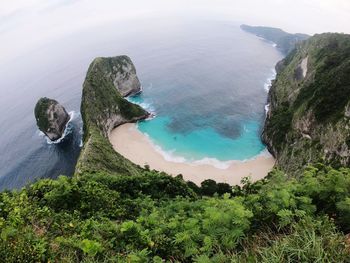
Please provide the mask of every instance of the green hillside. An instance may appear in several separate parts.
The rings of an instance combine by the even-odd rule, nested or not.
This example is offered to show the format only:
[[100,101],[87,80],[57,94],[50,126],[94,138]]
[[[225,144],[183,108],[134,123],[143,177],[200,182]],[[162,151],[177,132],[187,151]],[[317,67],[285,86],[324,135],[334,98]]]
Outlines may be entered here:
[[[266,121],[263,138],[278,160],[278,166],[288,173],[296,173],[311,163],[323,162],[335,167],[350,166],[350,146],[349,142],[350,136],[350,113],[349,109],[350,97],[350,35],[334,34],[328,34],[316,35],[301,45],[278,64],[278,74],[269,92],[270,112]],[[302,67],[303,61],[307,69],[303,76]]]
[[114,127],[127,122],[134,122],[147,117],[148,113],[139,106],[132,103],[123,98],[115,86],[111,77],[111,72],[116,65],[125,63],[125,55],[120,57],[104,58],[96,58],[91,64],[88,70],[83,86],[81,108],[81,112],[84,124],[84,145],[79,158],[76,168],[76,174],[80,175],[86,172],[107,172],[115,174],[119,174],[138,175],[140,170],[138,167],[123,157],[113,149],[108,139],[108,134]]

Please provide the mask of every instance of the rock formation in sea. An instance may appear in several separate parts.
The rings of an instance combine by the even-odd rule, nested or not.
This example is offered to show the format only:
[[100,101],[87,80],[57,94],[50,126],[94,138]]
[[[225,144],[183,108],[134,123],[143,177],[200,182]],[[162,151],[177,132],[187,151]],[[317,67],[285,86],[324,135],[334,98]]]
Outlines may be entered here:
[[283,60],[276,65],[277,76],[269,92],[270,109],[268,113],[262,137],[271,152],[277,159],[277,166],[290,174],[295,174],[307,165],[320,162],[336,166],[350,166],[350,35],[326,33],[314,36],[302,43]]
[[35,107],[34,111],[37,124],[38,128],[52,141],[56,141],[57,139],[61,138],[64,132],[66,125],[70,118],[69,114],[67,112],[64,107],[55,100],[44,97],[39,99]]
[[135,67],[129,58],[125,56],[118,56],[116,57],[104,58],[100,57],[93,60],[89,67],[83,86],[82,100],[81,105],[81,112],[84,124],[84,145],[79,158],[76,168],[76,174],[80,174],[86,171],[96,171],[105,170],[111,173],[138,174],[139,168],[131,162],[116,152],[110,143],[108,138],[110,131],[119,125],[129,122],[135,122],[148,117],[149,113],[137,105],[130,102],[123,97],[127,95],[140,92],[140,85],[136,73]]

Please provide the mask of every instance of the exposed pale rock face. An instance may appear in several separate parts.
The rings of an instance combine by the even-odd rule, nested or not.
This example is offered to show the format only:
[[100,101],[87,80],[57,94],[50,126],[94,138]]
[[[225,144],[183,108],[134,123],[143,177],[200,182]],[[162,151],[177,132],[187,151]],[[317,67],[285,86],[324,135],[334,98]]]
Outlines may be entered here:
[[301,65],[302,72],[303,78],[305,78],[307,74],[308,68],[307,69],[308,61],[308,56],[302,60]]
[[300,63],[295,70],[295,80],[300,81],[304,80],[306,78],[308,71],[308,56],[306,56]]
[[115,87],[118,89],[122,96],[126,96],[140,92],[141,88],[141,85],[138,78],[136,74],[136,71],[134,65],[133,65],[130,60],[130,63],[126,63],[121,66],[122,70],[120,72],[117,67],[113,67],[113,71],[115,72],[116,71],[113,83],[114,83]]
[[63,134],[66,127],[66,125],[70,118],[67,112],[64,107],[55,100],[44,97],[45,98],[40,98],[35,107],[34,112],[38,127],[52,142],[62,137]]
[[114,85],[121,95],[121,96],[125,97],[131,95],[139,93],[141,90],[141,85],[136,73],[136,69],[130,58],[127,56],[116,56],[118,57],[102,58],[108,62],[105,69],[106,75],[112,79]]

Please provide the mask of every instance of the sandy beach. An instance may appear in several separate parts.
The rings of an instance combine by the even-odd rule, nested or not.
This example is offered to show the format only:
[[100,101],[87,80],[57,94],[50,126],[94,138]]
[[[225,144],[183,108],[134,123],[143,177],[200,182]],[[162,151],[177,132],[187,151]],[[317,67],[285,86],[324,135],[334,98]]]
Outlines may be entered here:
[[207,179],[212,179],[218,182],[224,182],[233,185],[240,184],[241,179],[248,176],[254,181],[261,179],[266,176],[269,171],[273,168],[275,161],[273,157],[267,152],[258,156],[254,159],[243,161],[231,161],[223,162],[221,167],[214,163],[212,164],[203,162],[179,162],[176,160],[169,160],[152,142],[149,138],[138,130],[136,124],[132,124],[128,123],[120,126],[112,131],[109,138],[115,150],[131,161],[141,166],[149,165],[151,169],[162,171],[175,176],[181,173],[185,180],[190,180],[198,184]]

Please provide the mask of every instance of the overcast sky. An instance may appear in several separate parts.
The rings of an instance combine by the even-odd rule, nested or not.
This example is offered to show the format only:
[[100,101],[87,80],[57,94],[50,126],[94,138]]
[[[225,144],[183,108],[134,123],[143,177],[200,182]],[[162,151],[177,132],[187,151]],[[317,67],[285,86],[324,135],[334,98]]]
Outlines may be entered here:
[[255,25],[262,25],[278,27],[290,32],[297,32],[313,34],[323,32],[341,32],[350,33],[350,0],[97,0],[1,0],[0,15],[0,56],[4,56],[9,51],[31,46],[44,41],[48,41],[79,30],[113,21],[154,17],[161,17],[165,19],[171,17],[180,19],[185,17],[198,18],[219,19]]

